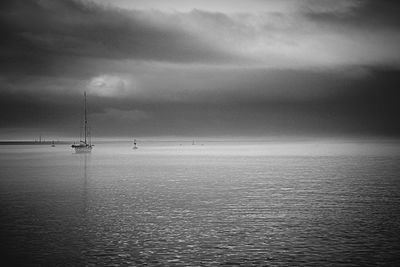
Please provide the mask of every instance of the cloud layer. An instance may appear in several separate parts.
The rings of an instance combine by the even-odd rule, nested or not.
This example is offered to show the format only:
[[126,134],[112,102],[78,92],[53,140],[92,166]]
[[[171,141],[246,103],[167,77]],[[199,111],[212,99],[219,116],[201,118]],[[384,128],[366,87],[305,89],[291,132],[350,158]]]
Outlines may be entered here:
[[400,35],[395,17],[390,10],[392,5],[398,8],[396,4],[388,4],[382,12],[390,11],[386,18],[383,14],[373,15],[371,8],[381,9],[385,5],[377,6],[367,1],[344,0],[338,1],[296,1],[283,0],[288,3],[274,12],[268,10],[256,13],[234,13],[208,12],[195,9],[187,13],[177,12],[165,12],[154,10],[128,10],[110,6],[99,5],[86,1],[15,0],[6,2],[1,10],[3,55],[15,64],[19,63],[16,58],[40,65],[38,61],[45,59],[43,68],[65,57],[95,58],[120,60],[124,59],[181,63],[224,64],[238,64],[277,67],[325,66],[361,64],[399,65],[400,59],[397,50],[400,44]]
[[[83,90],[88,90],[91,102],[91,115],[98,128],[98,135],[130,135],[133,128],[122,123],[131,115],[133,121],[141,119],[141,129],[134,128],[140,135],[191,135],[198,132],[204,135],[225,135],[229,133],[241,135],[267,135],[273,133],[316,133],[395,134],[400,132],[394,112],[398,111],[393,100],[399,95],[393,88],[398,87],[400,34],[399,5],[396,1],[343,0],[337,1],[317,0],[248,1],[244,7],[241,1],[191,1],[173,0],[167,5],[158,1],[136,1],[16,0],[2,1],[0,11],[0,76],[1,96],[0,137],[9,138],[10,131],[25,137],[28,132],[45,131],[72,133],[71,127],[79,113],[80,97]],[[234,130],[238,124],[244,126]]]

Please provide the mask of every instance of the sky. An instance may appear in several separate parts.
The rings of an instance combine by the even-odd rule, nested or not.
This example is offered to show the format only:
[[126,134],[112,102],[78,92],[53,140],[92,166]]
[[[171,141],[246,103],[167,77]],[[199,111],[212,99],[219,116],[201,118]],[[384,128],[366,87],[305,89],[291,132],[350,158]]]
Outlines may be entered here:
[[144,0],[3,0],[0,4],[0,140],[33,139],[41,135],[50,138],[72,138],[78,136],[81,121],[83,92],[87,91],[89,119],[93,137],[222,137],[321,136],[335,137],[354,136],[400,136],[399,116],[400,112],[400,1],[352,0],[174,0],[166,1]]

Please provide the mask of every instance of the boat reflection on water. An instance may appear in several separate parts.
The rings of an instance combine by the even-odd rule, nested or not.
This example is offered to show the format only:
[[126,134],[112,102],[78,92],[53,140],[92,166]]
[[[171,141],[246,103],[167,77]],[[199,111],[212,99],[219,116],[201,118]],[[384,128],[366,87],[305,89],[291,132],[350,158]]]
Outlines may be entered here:
[[90,161],[90,154],[89,154],[84,153],[79,155],[80,159],[80,169],[82,170],[82,174],[81,176],[83,181],[82,193],[83,213],[84,214],[85,214],[87,210],[88,190],[88,161]]

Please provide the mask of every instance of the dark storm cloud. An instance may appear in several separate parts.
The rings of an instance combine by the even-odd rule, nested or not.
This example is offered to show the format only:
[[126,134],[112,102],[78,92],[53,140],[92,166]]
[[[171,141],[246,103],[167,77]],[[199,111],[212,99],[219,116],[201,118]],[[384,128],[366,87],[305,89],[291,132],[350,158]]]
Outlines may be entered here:
[[[378,26],[383,25],[396,27],[400,26],[400,19],[398,15],[400,11],[400,2],[395,0],[380,1],[370,0],[356,0],[352,1],[342,1],[350,3],[344,12],[338,12],[337,10],[312,8],[313,5],[309,5],[302,11],[313,19],[317,19],[321,21],[334,22],[351,25],[351,24],[362,27]],[[309,4],[313,4],[318,3],[318,0],[309,2]],[[334,2],[332,6],[335,6]]]
[[[185,6],[186,12],[157,10],[157,2],[149,1],[156,9],[124,9],[111,5],[101,5],[88,1],[15,0],[1,2],[0,17],[0,139],[50,132],[63,136],[71,136],[78,132],[82,91],[87,90],[89,94],[90,119],[97,136],[164,135],[211,135],[328,134],[400,134],[399,123],[397,118],[400,57],[400,26],[397,14],[400,5],[396,1],[317,0],[252,1],[242,13],[233,13],[240,7],[227,8],[228,1],[210,1],[201,2],[206,11]],[[181,0],[175,0],[175,5],[179,7]],[[124,2],[128,7],[134,2]]]
[[75,1],[71,0],[55,1],[16,0],[3,2],[0,13],[2,41],[1,40],[2,68],[4,72],[10,69],[28,68],[32,71],[49,68],[68,57],[71,62],[77,58],[98,58],[121,59],[138,59],[183,62],[223,60],[227,58],[223,51],[218,50],[190,32],[185,31],[179,24],[175,24],[167,15],[156,11],[143,12],[139,11],[129,11],[97,5],[87,1]]
[[[330,1],[282,1],[297,4],[291,9],[270,13],[266,10],[259,14],[224,14],[220,12],[207,12],[196,10],[186,13],[174,12],[170,13],[154,10],[131,10],[121,9],[108,5],[100,5],[88,1],[66,0],[62,1],[38,0],[16,0],[14,1],[2,1],[0,13],[2,38],[0,42],[2,62],[0,68],[2,72],[21,72],[25,71],[29,74],[63,74],[87,72],[91,65],[98,65],[97,60],[133,60],[156,61],[179,63],[228,64],[257,64],[271,67],[328,66],[334,64],[398,64],[400,60],[396,48],[400,44],[397,20],[395,16],[398,4],[392,1],[377,5],[374,1],[341,0],[334,3]],[[332,26],[342,24],[341,28]],[[387,59],[396,58],[395,62]],[[363,32],[360,37],[357,31]]]
[[[311,135],[332,135],[343,134],[366,135],[393,135],[400,133],[400,128],[397,115],[400,111],[397,101],[400,95],[397,89],[400,82],[400,71],[378,70],[371,70],[365,79],[344,79],[342,74],[283,71],[279,74],[286,78],[265,86],[280,88],[291,86],[293,90],[300,85],[312,87],[315,92],[314,98],[302,98],[298,96],[272,97],[268,94],[261,93],[261,88],[256,89],[248,83],[240,83],[230,92],[215,91],[208,93],[202,93],[195,90],[189,99],[199,98],[199,101],[151,102],[120,100],[119,104],[110,106],[115,110],[110,114],[107,109],[100,111],[109,116],[114,127],[103,127],[104,132],[115,133],[115,129],[119,129],[121,134],[137,133],[145,135],[157,129],[159,135],[214,135],[243,135],[266,136],[274,134],[294,135],[298,134]],[[324,82],[330,82],[330,95],[319,95],[318,88]],[[247,80],[261,78],[261,74],[248,73],[252,79],[247,79],[246,75],[239,78]],[[96,107],[100,110],[108,104],[104,102]],[[303,75],[307,77],[306,83],[299,78]],[[130,116],[132,120],[127,119],[126,115]]]
[[[277,97],[272,98],[249,89],[247,95],[241,94],[239,88],[233,91],[239,95],[224,93],[220,97],[218,91],[206,94],[197,93],[198,101],[151,101],[127,98],[108,98],[91,96],[89,100],[89,116],[92,126],[96,131],[96,136],[169,135],[206,136],[243,135],[264,136],[280,134],[287,135],[400,135],[400,128],[397,115],[400,111],[397,101],[400,95],[397,89],[400,82],[400,72],[381,69],[370,69],[367,76],[362,79],[343,79],[343,73],[318,73],[283,71],[279,74],[287,78],[268,85],[278,88],[289,85],[293,87],[299,86],[299,80],[303,75],[307,77],[306,86],[315,86],[315,91],[324,80],[330,82],[331,95],[317,95],[313,98],[286,97],[282,98]],[[81,103],[73,96],[52,96],[50,100],[33,93],[22,93],[15,95],[1,95],[0,115],[1,127],[12,128],[34,127],[52,132],[62,131],[63,135],[70,136],[78,132],[77,123],[80,119]],[[248,73],[252,79],[257,77],[261,78],[261,74]],[[224,94],[230,97],[229,101],[224,100]],[[207,102],[206,97],[213,99]],[[236,86],[242,88],[243,83]]]

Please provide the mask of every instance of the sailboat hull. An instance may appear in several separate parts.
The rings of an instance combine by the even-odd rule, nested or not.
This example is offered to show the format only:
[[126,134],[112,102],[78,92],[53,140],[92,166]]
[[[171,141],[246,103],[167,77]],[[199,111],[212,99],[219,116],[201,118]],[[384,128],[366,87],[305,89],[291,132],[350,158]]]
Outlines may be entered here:
[[74,148],[76,154],[77,153],[91,153],[92,147],[92,145],[73,145],[70,147]]

